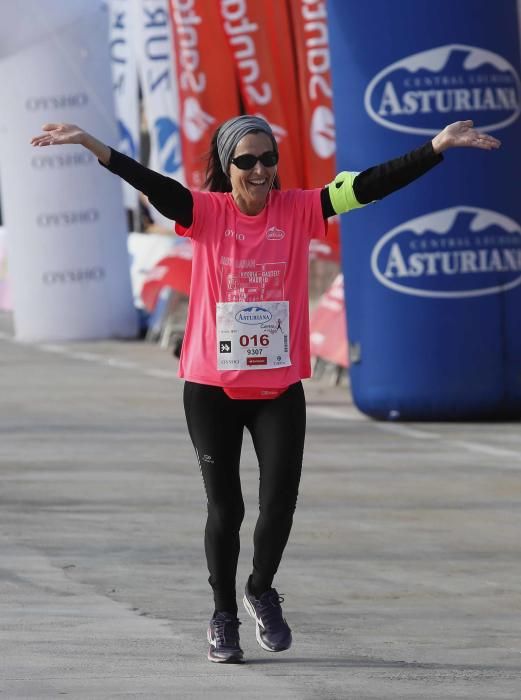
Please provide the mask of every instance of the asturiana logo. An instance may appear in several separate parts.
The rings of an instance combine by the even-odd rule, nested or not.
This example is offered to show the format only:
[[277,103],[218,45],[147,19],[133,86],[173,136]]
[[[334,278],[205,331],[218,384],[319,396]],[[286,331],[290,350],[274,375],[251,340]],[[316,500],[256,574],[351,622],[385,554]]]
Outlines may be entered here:
[[374,275],[384,286],[401,293],[423,297],[456,298],[480,296],[508,290],[521,284],[521,226],[515,221],[499,213],[490,210],[466,206],[459,206],[431,213],[404,223],[385,234],[374,247],[371,257],[371,268]]
[[371,81],[366,89],[364,101],[367,113],[376,122],[387,128],[408,133],[434,135],[451,121],[472,118],[478,128],[488,130],[504,128],[516,120],[521,112],[521,82],[517,71],[505,58],[493,52],[481,48],[460,44],[451,44],[418,53],[398,61],[380,71]]
[[255,325],[269,321],[273,317],[270,311],[262,307],[256,306],[250,306],[242,309],[236,313],[235,318],[239,323],[250,325]]

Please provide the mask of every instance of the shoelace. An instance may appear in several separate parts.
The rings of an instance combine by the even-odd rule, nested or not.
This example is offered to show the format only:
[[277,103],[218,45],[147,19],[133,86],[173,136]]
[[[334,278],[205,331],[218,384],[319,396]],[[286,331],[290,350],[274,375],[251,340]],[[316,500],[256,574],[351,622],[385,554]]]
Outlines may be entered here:
[[234,647],[239,645],[239,639],[238,630],[241,623],[238,619],[217,617],[213,619],[213,627],[216,639],[219,646],[230,646]]
[[274,590],[263,595],[259,601],[258,610],[262,620],[264,627],[267,631],[271,630],[273,626],[280,624],[283,620],[282,614],[281,603],[284,602],[284,597],[280,595]]

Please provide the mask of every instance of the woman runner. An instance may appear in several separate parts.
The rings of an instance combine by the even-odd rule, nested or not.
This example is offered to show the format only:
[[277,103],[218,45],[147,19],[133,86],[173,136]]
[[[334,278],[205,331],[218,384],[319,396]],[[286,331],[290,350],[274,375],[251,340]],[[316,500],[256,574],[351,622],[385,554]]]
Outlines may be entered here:
[[259,117],[240,116],[223,123],[213,135],[204,192],[190,191],[178,182],[154,172],[104,144],[81,128],[70,124],[44,124],[43,133],[30,141],[35,146],[80,144],[92,152],[104,166],[145,194],[161,213],[176,222],[176,232],[193,240],[193,262],[189,309],[178,374],[185,379],[184,404],[189,434],[194,446],[206,490],[208,515],[205,531],[205,549],[215,607],[207,632],[210,661],[228,663],[242,661],[236,593],[236,574],[239,551],[239,532],[244,513],[239,467],[244,427],[250,431],[260,468],[259,513],[255,529],[253,567],[245,588],[243,604],[255,623],[257,642],[267,651],[277,652],[289,649],[293,636],[281,610],[282,599],[272,584],[291,530],[301,473],[306,419],[305,400],[301,380],[310,376],[308,304],[308,241],[326,236],[328,218],[374,202],[412,182],[442,160],[442,152],[454,147],[499,148],[500,142],[492,136],[478,133],[470,120],[450,124],[426,144],[401,157],[359,173],[341,171],[327,187],[310,190],[281,190],[277,172],[279,156],[276,140],[268,123]]

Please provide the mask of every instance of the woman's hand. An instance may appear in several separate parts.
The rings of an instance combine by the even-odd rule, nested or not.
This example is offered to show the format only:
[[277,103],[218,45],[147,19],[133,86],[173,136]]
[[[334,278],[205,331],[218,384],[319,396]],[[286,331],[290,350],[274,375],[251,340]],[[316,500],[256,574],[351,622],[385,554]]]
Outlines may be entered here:
[[493,150],[501,147],[501,141],[487,134],[479,133],[473,126],[473,120],[467,120],[465,121],[459,121],[448,125],[438,134],[433,138],[432,143],[435,153],[441,153],[449,148],[458,147],[472,147],[487,150]]
[[30,143],[34,146],[65,145],[68,144],[80,144],[89,150],[105,165],[109,164],[110,156],[110,148],[91,135],[76,125],[61,123],[48,123],[41,126],[44,133],[32,138]]
[[56,123],[45,123],[42,127],[43,134],[36,136],[31,139],[31,145],[36,146],[60,145],[69,144],[82,144],[87,133],[77,126],[72,124]]

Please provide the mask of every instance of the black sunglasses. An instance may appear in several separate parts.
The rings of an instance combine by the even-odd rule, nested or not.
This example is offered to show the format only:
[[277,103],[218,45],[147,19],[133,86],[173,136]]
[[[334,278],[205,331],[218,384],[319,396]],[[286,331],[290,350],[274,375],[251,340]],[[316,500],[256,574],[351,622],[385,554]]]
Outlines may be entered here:
[[256,165],[257,161],[261,162],[264,167],[273,167],[278,163],[279,155],[277,151],[267,151],[258,156],[251,154],[243,154],[231,159],[231,163],[241,170],[250,170]]

